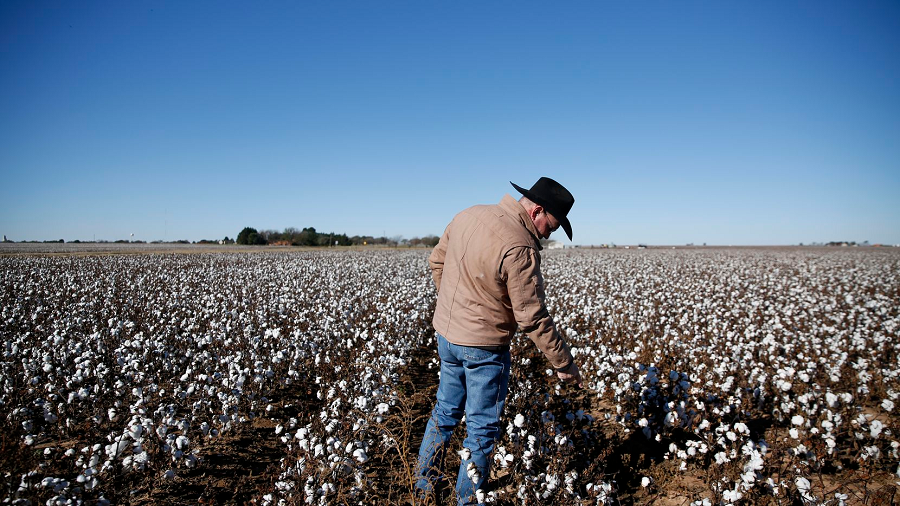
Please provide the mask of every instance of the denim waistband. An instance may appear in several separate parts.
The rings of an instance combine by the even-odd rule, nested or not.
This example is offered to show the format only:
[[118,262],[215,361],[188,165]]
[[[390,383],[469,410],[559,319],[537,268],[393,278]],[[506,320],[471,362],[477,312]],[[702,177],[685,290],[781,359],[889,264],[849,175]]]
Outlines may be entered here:
[[480,349],[482,350],[494,352],[502,352],[510,350],[510,345],[495,345],[493,346],[467,346],[467,347]]
[[[471,348],[475,348],[487,351],[494,352],[502,352],[510,350],[510,345],[485,345],[481,346],[465,345],[459,345],[454,343],[450,343],[457,346],[461,346]],[[445,340],[447,339],[443,335],[436,331],[435,335]]]

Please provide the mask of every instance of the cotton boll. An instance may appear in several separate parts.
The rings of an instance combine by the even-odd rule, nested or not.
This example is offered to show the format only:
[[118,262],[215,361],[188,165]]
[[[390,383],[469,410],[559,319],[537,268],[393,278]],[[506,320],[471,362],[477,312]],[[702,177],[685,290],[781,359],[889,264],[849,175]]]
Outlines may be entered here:
[[131,442],[121,440],[119,441],[114,441],[111,445],[106,446],[105,451],[109,458],[112,459],[119,457],[123,453],[131,446]]
[[473,483],[477,483],[480,479],[481,476],[476,465],[472,462],[468,463],[466,472],[469,478]]
[[882,422],[878,420],[873,420],[870,425],[870,435],[873,439],[877,439],[880,436],[884,426]]

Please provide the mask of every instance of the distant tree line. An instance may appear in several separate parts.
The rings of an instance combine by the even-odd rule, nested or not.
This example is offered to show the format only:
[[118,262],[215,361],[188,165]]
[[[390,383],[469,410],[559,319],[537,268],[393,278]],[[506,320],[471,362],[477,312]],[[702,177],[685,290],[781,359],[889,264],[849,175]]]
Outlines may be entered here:
[[273,230],[258,230],[252,227],[244,227],[237,236],[235,243],[245,245],[284,245],[318,247],[329,246],[356,246],[369,245],[400,246],[417,247],[415,246],[433,247],[438,243],[439,237],[431,235],[420,238],[405,239],[400,236],[391,237],[355,236],[348,236],[343,233],[339,234],[331,232],[327,233],[320,233],[313,227],[300,229],[289,227],[280,232]]

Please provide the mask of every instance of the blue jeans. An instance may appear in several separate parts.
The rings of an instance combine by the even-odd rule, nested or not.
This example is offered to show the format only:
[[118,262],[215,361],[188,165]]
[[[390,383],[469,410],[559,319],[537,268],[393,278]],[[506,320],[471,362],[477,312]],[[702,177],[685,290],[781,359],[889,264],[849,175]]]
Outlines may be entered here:
[[[442,335],[436,334],[441,362],[440,380],[435,407],[428,422],[419,453],[416,474],[418,478],[416,486],[422,492],[430,492],[442,469],[445,448],[455,428],[465,414],[466,418],[467,436],[462,446],[469,451],[469,457],[462,459],[457,479],[456,490],[460,505],[475,503],[475,491],[482,488],[488,477],[490,469],[490,455],[501,432],[500,419],[507,393],[510,370],[510,352],[508,346],[495,349],[461,346],[450,343]],[[474,464],[477,474],[469,472],[469,464]]]

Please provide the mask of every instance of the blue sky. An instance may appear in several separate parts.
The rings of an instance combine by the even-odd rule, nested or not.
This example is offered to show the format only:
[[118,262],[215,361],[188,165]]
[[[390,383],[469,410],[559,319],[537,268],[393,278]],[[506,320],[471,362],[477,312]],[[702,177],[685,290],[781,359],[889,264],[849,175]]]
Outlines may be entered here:
[[[295,2],[73,2],[7,1],[0,4],[0,232],[13,240],[90,239],[194,240],[233,237],[246,225],[265,230],[314,226],[319,232],[413,237],[440,233],[456,211],[475,203],[493,203],[512,190],[509,180],[526,187],[543,175],[565,184],[577,198],[570,217],[576,244],[791,244],[838,240],[900,244],[900,2],[763,1],[745,2],[367,2],[317,1]],[[561,231],[552,238],[568,242]]]

